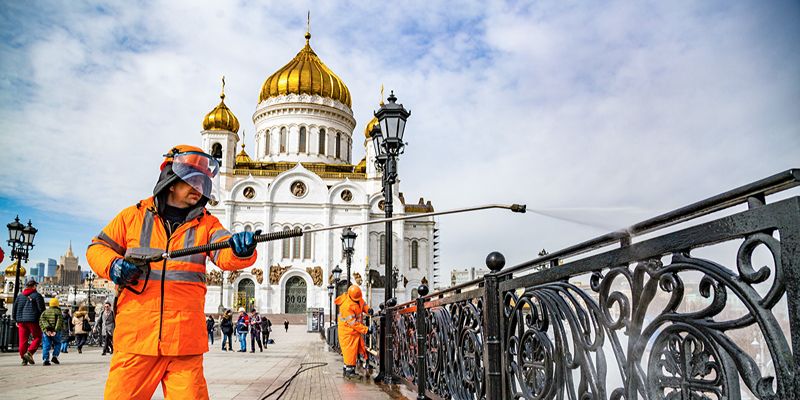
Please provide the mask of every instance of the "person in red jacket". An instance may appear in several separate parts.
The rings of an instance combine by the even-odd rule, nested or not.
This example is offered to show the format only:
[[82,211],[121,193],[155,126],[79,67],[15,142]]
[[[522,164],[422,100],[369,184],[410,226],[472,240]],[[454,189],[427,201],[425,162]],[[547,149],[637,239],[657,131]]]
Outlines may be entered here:
[[339,316],[337,331],[343,357],[344,367],[343,371],[345,376],[351,376],[355,374],[355,367],[358,355],[366,358],[366,348],[362,335],[368,334],[368,328],[363,323],[363,319],[367,314],[369,307],[362,298],[362,292],[359,286],[355,285],[351,285],[346,292],[336,298],[335,304],[339,306],[340,315]]
[[[257,257],[253,232],[230,233],[204,207],[209,200],[219,200],[215,192],[219,168],[217,161],[197,147],[180,145],[171,149],[165,156],[160,175],[151,197],[123,210],[93,239],[87,251],[87,259],[94,272],[118,285],[114,339],[114,351],[105,390],[105,399],[150,399],[158,385],[162,385],[165,399],[208,399],[208,391],[203,372],[203,353],[208,351],[205,327],[206,257],[223,270],[238,270],[251,266]],[[139,253],[148,249],[155,253],[227,241],[231,248],[155,262],[143,270],[124,258],[133,248]]]

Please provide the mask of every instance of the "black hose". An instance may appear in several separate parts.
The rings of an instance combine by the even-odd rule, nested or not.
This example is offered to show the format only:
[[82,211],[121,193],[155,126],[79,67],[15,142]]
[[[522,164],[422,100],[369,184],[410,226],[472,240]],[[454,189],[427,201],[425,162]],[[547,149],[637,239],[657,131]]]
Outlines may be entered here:
[[[265,396],[259,400],[265,400],[274,395],[277,391],[283,389],[280,393],[276,398],[276,400],[281,398],[284,394],[288,388],[293,379],[303,372],[316,368],[328,365],[328,363],[322,362],[311,362],[307,363],[302,363],[298,366],[298,370],[288,379],[281,385]],[[305,368],[302,367],[306,365],[312,365],[312,366]]]
[[[229,241],[223,241],[214,243],[198,246],[175,250],[169,252],[169,258],[174,258],[203,253],[231,247]],[[301,228],[296,228],[294,229],[285,231],[271,232],[264,234],[254,236],[254,242],[260,243],[261,242],[279,240],[293,237],[302,236],[303,232]]]

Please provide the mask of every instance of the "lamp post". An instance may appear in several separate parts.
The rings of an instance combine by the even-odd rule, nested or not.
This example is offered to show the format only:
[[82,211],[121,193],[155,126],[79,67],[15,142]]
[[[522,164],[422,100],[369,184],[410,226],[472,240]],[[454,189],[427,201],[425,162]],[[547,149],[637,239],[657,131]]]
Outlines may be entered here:
[[346,227],[343,231],[341,238],[343,253],[345,255],[347,263],[347,282],[348,288],[351,283],[351,262],[354,251],[354,246],[357,235],[350,227]]
[[[388,103],[381,105],[380,109],[374,113],[379,122],[370,133],[372,138],[376,156],[376,167],[383,172],[384,209],[386,218],[392,218],[393,206],[392,186],[397,182],[397,159],[404,150],[403,136],[407,119],[410,115],[409,111],[404,108],[402,104],[396,104],[397,99],[392,91],[387,99]],[[385,264],[385,303],[392,298],[391,276],[392,272],[392,221],[387,221],[385,225],[385,249],[386,253]],[[386,366],[390,365],[392,353],[389,343],[393,343],[392,325],[387,323],[384,332],[386,346],[381,347],[381,359],[384,366],[382,370],[384,383],[392,384],[392,374]]]
[[95,315],[95,311],[94,307],[92,303],[92,294],[93,282],[97,276],[91,271],[90,271],[86,279],[89,285],[88,286],[87,305],[89,317],[90,321],[94,320]]
[[220,278],[221,276],[220,283],[220,302],[218,308],[218,312],[221,316],[224,312],[223,300],[224,280],[224,270],[220,270]]
[[19,291],[20,269],[22,261],[27,262],[30,250],[34,247],[33,243],[35,235],[39,231],[32,226],[30,219],[27,226],[19,222],[19,216],[17,216],[14,221],[8,224],[9,236],[8,244],[11,248],[11,253],[10,258],[12,261],[17,260],[16,272],[13,298],[15,301]]
[[333,284],[329,284],[327,288],[329,297],[329,326],[333,326],[333,306],[332,299],[334,291],[334,286]]
[[[338,265],[336,265],[334,269],[332,271],[334,282],[336,295],[338,296],[339,294],[339,284],[340,278],[342,271]],[[337,326],[338,324],[338,304],[336,307],[335,313],[337,320]]]
[[77,303],[77,285],[73,285],[72,287],[73,291],[73,304],[72,309],[73,307],[73,312],[76,312],[78,308]]

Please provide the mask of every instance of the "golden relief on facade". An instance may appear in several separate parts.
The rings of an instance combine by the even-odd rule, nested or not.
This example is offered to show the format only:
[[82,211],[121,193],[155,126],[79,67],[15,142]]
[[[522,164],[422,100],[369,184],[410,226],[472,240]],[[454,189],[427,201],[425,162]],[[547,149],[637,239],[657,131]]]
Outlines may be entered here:
[[270,267],[269,272],[269,276],[270,284],[276,285],[279,284],[281,278],[284,273],[291,268],[290,266],[284,267],[279,266],[281,265],[274,265]]
[[215,269],[210,272],[206,274],[206,281],[207,285],[220,285],[222,282],[222,274],[220,270]]
[[262,284],[263,280],[263,270],[259,268],[255,268],[251,270],[251,274],[255,276],[258,284]]
[[353,279],[357,285],[361,286],[363,280],[361,274],[357,272],[356,271],[353,275]]
[[231,284],[233,284],[238,277],[240,276],[241,272],[242,271],[231,271],[229,274],[228,278],[228,282]]
[[311,277],[313,282],[315,286],[321,286],[323,282],[323,272],[321,267],[319,266],[315,266],[317,267],[310,267],[306,268],[307,271]]

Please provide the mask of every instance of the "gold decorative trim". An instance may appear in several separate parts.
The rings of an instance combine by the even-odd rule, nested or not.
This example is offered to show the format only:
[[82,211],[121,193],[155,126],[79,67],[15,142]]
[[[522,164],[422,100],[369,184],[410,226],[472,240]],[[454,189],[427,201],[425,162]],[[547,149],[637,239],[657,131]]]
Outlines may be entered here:
[[321,286],[323,282],[323,271],[321,267],[319,266],[315,266],[317,267],[307,267],[306,270],[308,272],[312,279],[314,285],[317,286]]

